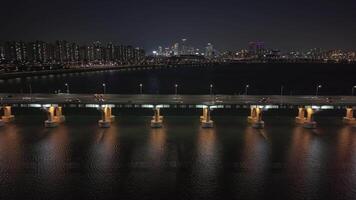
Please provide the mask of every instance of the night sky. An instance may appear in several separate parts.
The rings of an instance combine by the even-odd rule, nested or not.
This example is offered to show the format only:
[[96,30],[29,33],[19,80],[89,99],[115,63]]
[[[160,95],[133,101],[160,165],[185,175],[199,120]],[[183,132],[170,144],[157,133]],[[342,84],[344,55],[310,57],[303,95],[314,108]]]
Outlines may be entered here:
[[42,40],[51,42],[60,39],[88,43],[96,40],[133,45],[146,48],[148,52],[160,45],[167,46],[183,38],[187,38],[190,44],[200,48],[210,42],[218,49],[228,49],[233,50],[247,47],[249,41],[264,41],[267,47],[278,48],[284,50],[301,50],[316,47],[328,49],[339,48],[356,50],[356,1],[342,0],[329,2],[325,0],[278,1],[250,0],[246,1],[234,0],[194,0],[190,1],[184,0],[100,0],[95,1],[85,0],[63,0],[59,1],[51,0],[25,0],[21,1],[13,0],[4,0],[1,4],[2,8],[0,14],[1,24],[0,41],[13,40]]

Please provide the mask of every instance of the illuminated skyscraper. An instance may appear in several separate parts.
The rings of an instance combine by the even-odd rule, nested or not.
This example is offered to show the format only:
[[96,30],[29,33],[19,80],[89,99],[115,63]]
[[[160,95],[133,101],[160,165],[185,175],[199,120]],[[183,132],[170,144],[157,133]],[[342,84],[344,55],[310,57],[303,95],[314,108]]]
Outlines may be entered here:
[[164,56],[168,57],[169,56],[171,55],[171,49],[168,47],[167,46],[164,50]]
[[157,52],[159,56],[162,56],[163,54],[163,49],[161,45],[160,47],[159,45],[158,50]]
[[103,56],[102,48],[101,43],[100,41],[97,41],[93,43],[94,53],[94,60],[97,61],[101,61]]
[[5,60],[5,56],[4,47],[2,46],[0,46],[0,61],[1,61]]
[[205,55],[207,58],[211,58],[214,57],[214,49],[212,44],[211,43],[207,43],[209,44],[207,45],[205,51]]
[[56,41],[55,50],[55,60],[62,63],[65,62],[67,62],[69,57],[69,45],[67,41],[63,40],[61,41]]
[[5,59],[9,61],[24,62],[27,58],[27,50],[26,45],[24,42],[20,41],[13,41],[9,42],[6,42],[4,50],[5,58]]
[[186,43],[187,39],[182,39],[181,49],[181,53],[179,54],[184,55],[188,54],[187,53],[187,43],[186,45],[187,41]]
[[255,57],[262,57],[265,53],[266,49],[265,48],[265,43],[263,42],[250,42],[249,45],[249,55]]
[[45,42],[39,41],[34,41],[36,42],[32,42],[28,43],[27,47],[28,55],[27,60],[31,62],[38,63],[46,63],[47,61],[47,45]]
[[179,54],[179,43],[175,43],[173,47],[173,54],[176,56],[180,55]]
[[107,48],[105,50],[105,58],[103,58],[107,61],[113,61],[114,59],[114,45],[112,43],[108,43],[110,44],[107,44]]

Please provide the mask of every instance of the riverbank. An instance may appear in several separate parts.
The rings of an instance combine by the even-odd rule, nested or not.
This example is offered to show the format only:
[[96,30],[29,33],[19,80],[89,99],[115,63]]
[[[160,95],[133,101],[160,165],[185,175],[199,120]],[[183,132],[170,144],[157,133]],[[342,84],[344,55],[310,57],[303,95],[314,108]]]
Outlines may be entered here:
[[0,74],[0,79],[7,79],[16,78],[27,77],[43,75],[51,75],[69,73],[88,72],[95,71],[114,70],[125,69],[133,67],[139,67],[139,65],[131,66],[111,66],[89,67],[74,68],[66,69],[46,70],[38,71],[20,72],[16,72],[6,73]]
[[5,79],[3,80],[9,79],[27,77],[46,75],[66,74],[75,73],[85,72],[104,71],[113,70],[132,71],[157,69],[168,68],[184,67],[184,66],[188,67],[205,66],[212,66],[219,65],[222,63],[202,63],[198,64],[163,64],[141,65],[128,65],[112,66],[108,66],[86,67],[80,67],[65,69],[44,70],[38,71],[13,72],[0,74],[0,79]]

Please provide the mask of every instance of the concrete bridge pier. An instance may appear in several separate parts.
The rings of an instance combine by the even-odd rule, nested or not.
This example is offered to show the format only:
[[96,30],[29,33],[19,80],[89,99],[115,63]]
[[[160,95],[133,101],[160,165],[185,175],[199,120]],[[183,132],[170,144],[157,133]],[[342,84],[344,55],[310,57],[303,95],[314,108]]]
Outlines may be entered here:
[[52,128],[56,127],[61,123],[65,122],[65,117],[62,113],[62,107],[58,106],[51,106],[47,108],[46,109],[48,118],[45,122],[45,127],[48,128]]
[[58,106],[56,106],[54,111],[55,111],[54,119],[57,121],[59,122],[57,123],[61,123],[65,122],[65,117],[62,113],[62,107]]
[[203,112],[201,117],[200,115],[200,122],[202,122],[206,119],[208,110],[208,108],[203,108]]
[[11,107],[12,106],[5,106],[3,107],[4,113],[4,114],[1,119],[2,119],[3,123],[4,121],[5,123],[14,121],[15,118],[13,114],[12,116]]
[[356,119],[354,117],[353,109],[352,107],[348,107],[347,109],[346,107],[346,115],[343,119],[343,121],[345,124],[356,125]]
[[108,111],[107,115],[108,115],[111,122],[114,122],[115,121],[115,117],[116,116],[112,115],[112,108],[110,107],[108,107],[107,113]]
[[154,108],[154,116],[152,117],[151,124],[151,128],[161,128],[163,125],[163,116],[160,115],[160,108],[156,108],[158,107]]
[[102,128],[109,128],[111,125],[111,121],[112,123],[115,119],[115,116],[112,115],[112,108],[108,106],[103,106],[105,107],[101,107],[102,119],[98,121],[99,127]]
[[45,127],[48,128],[52,128],[57,127],[59,123],[55,119],[55,108],[52,106],[48,108],[46,108],[47,114],[47,119],[44,123]]
[[306,109],[307,115],[305,122],[303,123],[303,127],[307,129],[315,129],[317,125],[318,124],[314,121],[313,116],[315,112],[315,110],[314,110],[310,107],[309,107]]
[[262,109],[260,107],[256,106],[251,106],[251,112],[249,117],[248,118],[248,123],[250,123],[251,124],[253,128],[260,129],[264,128],[264,121],[262,119]]
[[203,108],[203,116],[200,117],[201,123],[201,127],[204,128],[212,128],[214,127],[214,123],[212,119],[211,121],[211,111],[209,107],[205,107],[207,108]]
[[295,120],[297,124],[304,124],[306,122],[305,111],[306,111],[304,107],[299,107],[298,110],[298,115]]

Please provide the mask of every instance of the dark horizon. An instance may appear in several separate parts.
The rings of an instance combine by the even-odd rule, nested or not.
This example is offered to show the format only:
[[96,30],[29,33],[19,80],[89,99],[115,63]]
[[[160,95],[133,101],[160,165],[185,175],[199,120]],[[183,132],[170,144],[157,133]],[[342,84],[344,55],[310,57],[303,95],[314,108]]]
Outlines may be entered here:
[[262,41],[266,43],[266,47],[279,49],[283,51],[296,50],[304,50],[314,48],[355,50],[356,36],[356,16],[353,12],[356,8],[356,2],[350,1],[340,3],[317,0],[312,2],[308,1],[288,2],[283,1],[259,2],[255,0],[248,2],[223,0],[218,2],[212,1],[173,1],[169,2],[161,0],[151,1],[141,1],[119,2],[110,0],[105,2],[97,1],[71,1],[65,0],[54,2],[39,0],[31,1],[25,0],[20,2],[8,1],[3,3],[4,10],[0,14],[0,18],[5,19],[0,36],[0,41],[15,40],[22,40],[27,41],[40,40],[50,42],[57,40],[75,41],[81,44],[86,44],[98,40],[104,43],[110,42],[131,45],[144,48],[149,52],[161,45],[168,46],[186,37],[191,45],[201,48],[210,42],[219,50],[233,50],[246,48],[249,41]]

